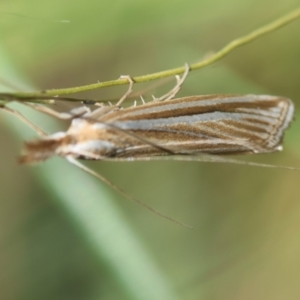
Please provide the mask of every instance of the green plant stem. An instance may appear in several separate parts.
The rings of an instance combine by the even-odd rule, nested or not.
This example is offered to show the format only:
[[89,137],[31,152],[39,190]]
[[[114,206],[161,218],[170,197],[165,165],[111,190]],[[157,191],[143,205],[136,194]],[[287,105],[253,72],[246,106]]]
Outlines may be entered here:
[[[196,70],[211,65],[224,57],[239,47],[251,42],[292,22],[300,17],[300,8],[298,8],[284,16],[283,16],[272,22],[244,36],[232,41],[215,54],[204,60],[189,66],[191,71]],[[128,84],[128,79],[118,79],[109,81],[102,82],[76,87],[60,89],[56,89],[34,92],[25,92],[5,94],[0,94],[1,99],[6,100],[8,96],[18,100],[24,100],[29,101],[33,98],[49,99],[49,97],[60,95],[65,95],[83,92],[113,86]],[[134,77],[132,78],[135,83],[140,83],[153,80],[164,78],[181,74],[185,71],[185,66],[150,74]],[[1,103],[5,105],[5,102]]]

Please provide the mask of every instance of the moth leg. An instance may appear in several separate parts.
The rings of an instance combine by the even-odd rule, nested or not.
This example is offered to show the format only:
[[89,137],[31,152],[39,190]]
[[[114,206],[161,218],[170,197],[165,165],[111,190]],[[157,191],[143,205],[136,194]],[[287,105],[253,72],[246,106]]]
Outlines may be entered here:
[[141,95],[140,98],[142,102],[142,104],[146,104],[146,103],[143,97]]
[[81,106],[73,109],[68,112],[63,112],[61,113],[54,110],[48,107],[41,105],[29,103],[21,103],[38,111],[63,120],[73,119],[74,118],[87,115],[91,113],[91,109],[86,106]]
[[[69,119],[80,116],[85,115],[90,112],[90,109],[84,106],[77,108],[73,109],[67,113],[59,113],[54,110],[44,106],[35,104],[22,102],[21,104],[28,106],[36,110],[54,117],[61,119]],[[47,137],[49,133],[47,133],[33,123],[22,114],[20,112],[9,107],[4,105],[3,104],[0,108],[15,116],[19,119],[34,131],[40,136],[43,137]]]
[[179,77],[181,76],[177,75],[175,77],[177,82],[175,86],[169,92],[162,96],[158,98],[153,97],[153,100],[156,101],[165,101],[170,100],[175,97],[176,94],[180,91],[181,87],[185,80],[188,75],[190,68],[188,64],[186,62],[185,66],[185,70],[181,78]]
[[129,83],[129,87],[127,91],[126,92],[116,104],[117,105],[113,105],[110,103],[109,102],[110,106],[106,106],[102,103],[97,103],[96,105],[100,107],[91,112],[85,115],[85,117],[94,118],[96,119],[112,111],[119,110],[121,105],[123,102],[132,91],[134,82],[132,78],[128,75],[123,75],[119,77],[123,79],[127,79]]
[[142,206],[148,210],[161,217],[177,224],[188,228],[193,228],[189,225],[174,219],[162,213],[143,202],[131,196],[125,192],[125,191],[114,184],[106,178],[100,174],[94,171],[81,163],[77,160],[70,156],[66,156],[66,159],[72,164],[76,166],[85,172],[93,176],[106,184],[111,187],[116,191],[118,192],[126,198]]
[[22,114],[18,111],[10,108],[6,106],[1,106],[2,109],[13,115],[23,122],[24,123],[39,135],[39,136],[44,137],[48,136],[48,134],[40,128],[33,123]]
[[97,119],[102,116],[112,111],[119,110],[119,107],[115,106],[116,105],[105,106],[104,104],[100,103],[96,106],[99,106],[99,108],[95,109],[96,110],[90,112],[83,116],[89,118]]
[[119,77],[122,79],[127,79],[129,83],[129,87],[127,91],[126,92],[117,103],[116,106],[118,107],[122,106],[121,105],[128,96],[133,90],[133,86],[134,82],[132,78],[128,75],[123,75]]

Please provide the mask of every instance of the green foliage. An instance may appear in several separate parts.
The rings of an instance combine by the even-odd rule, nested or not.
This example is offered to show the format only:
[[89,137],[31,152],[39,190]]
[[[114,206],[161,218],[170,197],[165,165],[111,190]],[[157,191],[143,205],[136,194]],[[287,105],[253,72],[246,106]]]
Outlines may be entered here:
[[[297,266],[300,248],[298,241],[299,221],[298,174],[294,172],[227,165],[176,162],[124,163],[93,162],[88,165],[99,171],[131,194],[173,217],[192,225],[194,229],[190,230],[168,222],[131,203],[61,159],[55,159],[39,166],[21,167],[14,161],[22,146],[21,141],[34,138],[35,134],[12,116],[0,112],[1,149],[0,164],[0,269],[0,299],[177,299],[298,299],[300,294],[298,286],[300,274]],[[0,27],[1,33],[0,73],[4,92],[8,82],[20,90],[28,89],[30,81],[38,89],[63,88],[118,78],[121,74],[140,75],[159,71],[198,61],[205,55],[218,50],[229,42],[275,19],[298,5],[297,1],[291,0],[275,4],[271,1],[246,0],[239,3],[233,0],[223,1],[95,1],[30,1],[3,2]],[[263,93],[283,95],[292,98],[296,103],[300,99],[299,82],[299,21],[290,25],[238,50],[212,67],[191,73],[179,95],[213,93]],[[285,137],[284,152],[245,159],[281,165],[297,165],[299,160],[298,139],[299,125],[297,118]],[[24,113],[33,121],[50,132],[64,129],[66,125],[26,109]],[[116,98],[123,94],[124,87],[86,93],[79,97]],[[158,96],[170,88],[173,82],[152,91]],[[59,19],[68,19],[71,23],[58,23]],[[136,91],[147,86],[135,85]]]

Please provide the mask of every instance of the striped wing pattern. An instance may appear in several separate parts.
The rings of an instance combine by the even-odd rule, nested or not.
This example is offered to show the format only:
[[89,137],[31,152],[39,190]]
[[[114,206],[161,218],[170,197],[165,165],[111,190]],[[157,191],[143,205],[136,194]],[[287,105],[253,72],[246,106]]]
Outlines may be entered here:
[[[163,102],[151,102],[147,104],[118,111],[103,116],[98,120],[130,133],[136,137],[128,137],[120,140],[121,145],[115,155],[124,157],[133,156],[158,155],[167,154],[161,147],[168,149],[177,154],[198,153],[223,154],[256,153],[270,152],[281,150],[281,144],[284,132],[293,119],[294,107],[292,101],[286,98],[266,95],[210,95],[206,96],[194,96],[176,99]],[[153,144],[161,146],[153,148]]]

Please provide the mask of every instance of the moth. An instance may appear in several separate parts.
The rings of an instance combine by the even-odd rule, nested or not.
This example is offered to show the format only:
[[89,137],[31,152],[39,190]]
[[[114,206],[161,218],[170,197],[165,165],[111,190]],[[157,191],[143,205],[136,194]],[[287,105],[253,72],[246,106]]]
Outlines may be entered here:
[[201,153],[210,154],[246,154],[274,152],[282,149],[282,141],[284,133],[293,119],[294,107],[292,101],[286,98],[266,95],[208,95],[204,96],[192,96],[160,102],[152,102],[134,107],[109,111],[103,114],[103,107],[91,112],[86,112],[78,117],[74,117],[68,130],[50,135],[42,139],[25,143],[26,154],[21,155],[20,163],[31,163],[43,161],[55,155],[83,159],[101,160],[119,158],[136,159],[134,158],[182,154],[187,155],[193,155]]
[[172,98],[177,94],[189,72],[189,66],[185,65],[186,69],[182,77],[176,76],[177,83],[173,89],[159,99],[137,106],[126,108],[120,107],[123,102],[132,91],[134,83],[130,76],[124,76],[130,83],[127,91],[115,106],[101,106],[92,111],[87,105],[77,108],[68,113],[59,113],[44,106],[29,104],[36,109],[57,117],[72,120],[69,129],[65,132],[60,132],[49,135],[38,133],[45,136],[42,139],[25,143],[25,152],[20,158],[20,163],[33,163],[43,161],[55,155],[69,158],[90,160],[123,159],[133,160],[137,158],[172,155],[219,154],[242,154],[265,153],[281,150],[284,133],[293,119],[294,109],[293,102],[287,98],[267,95],[212,95],[190,96],[176,99]]
[[[126,197],[144,206],[153,212],[177,223],[181,223],[167,216],[163,215],[139,200],[134,198],[110,182],[106,178],[83,165],[76,159],[91,160],[111,160],[124,161],[164,159],[196,160],[213,161],[235,163],[245,163],[239,161],[220,157],[219,154],[252,154],[267,153],[282,150],[282,142],[285,131],[292,122],[294,111],[293,101],[284,97],[265,95],[209,95],[191,96],[173,99],[180,88],[188,72],[188,67],[182,78],[176,77],[178,83],[169,93],[151,102],[127,108],[122,108],[121,104],[132,91],[133,81],[127,77],[130,84],[129,89],[116,105],[99,107],[93,110],[86,106],[82,106],[67,113],[59,113],[45,106],[26,103],[31,107],[50,115],[63,119],[71,119],[70,128],[65,132],[59,132],[48,135],[28,121],[22,115],[16,114],[41,135],[41,139],[30,141],[25,143],[24,151],[19,160],[22,164],[42,162],[56,155],[63,157],[80,168],[107,183]],[[6,110],[12,113],[18,113],[5,106]],[[247,162],[248,165],[257,165]],[[271,165],[262,165],[268,167]]]

